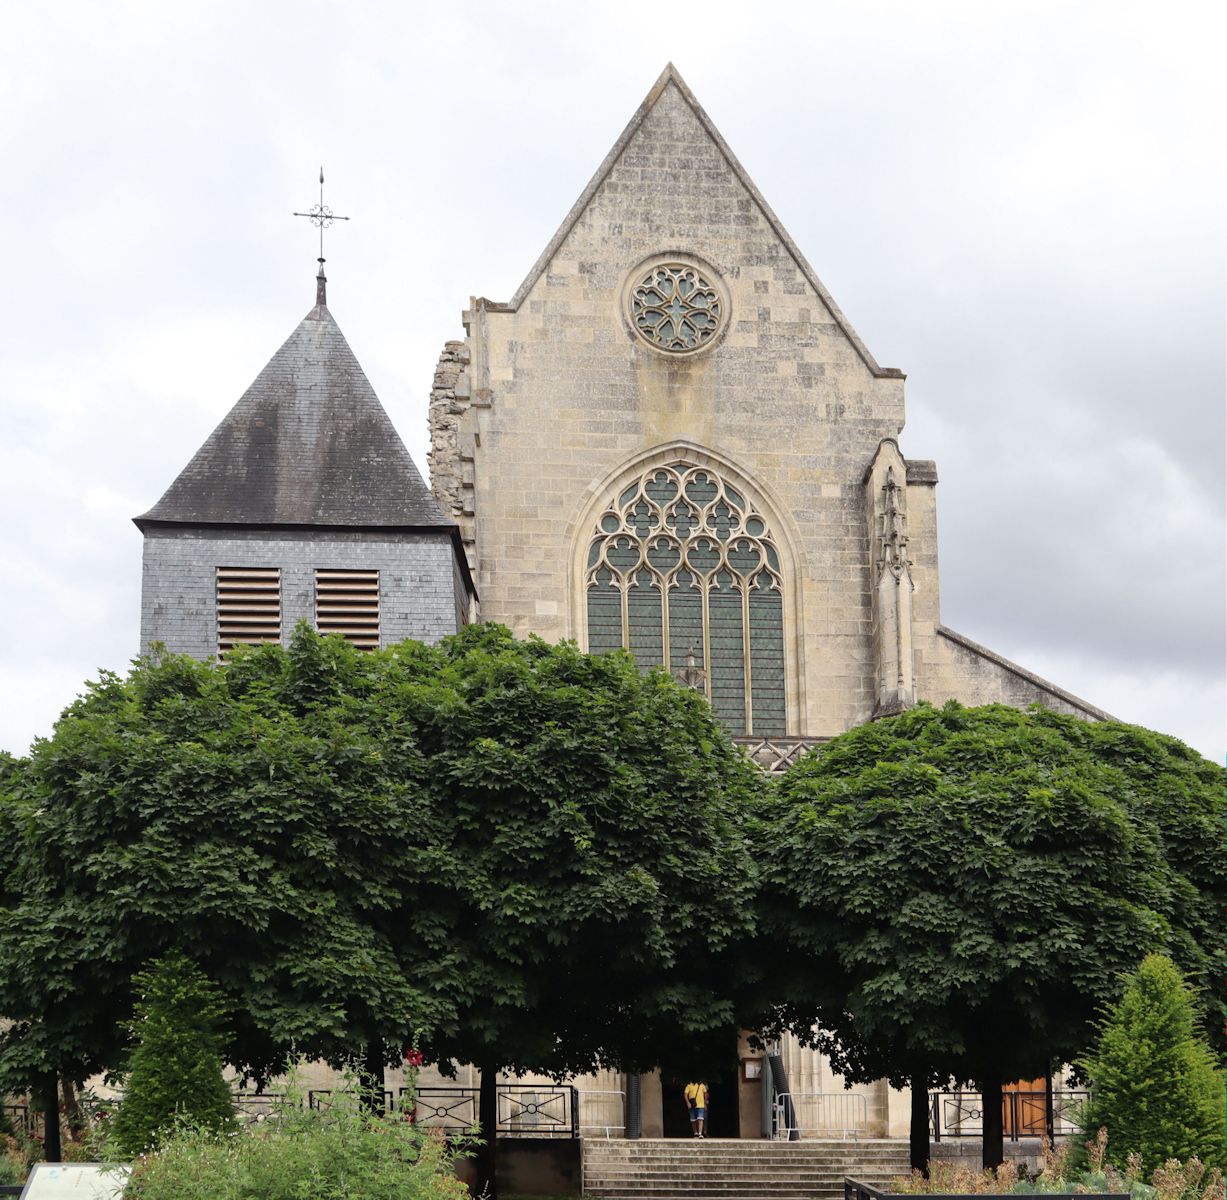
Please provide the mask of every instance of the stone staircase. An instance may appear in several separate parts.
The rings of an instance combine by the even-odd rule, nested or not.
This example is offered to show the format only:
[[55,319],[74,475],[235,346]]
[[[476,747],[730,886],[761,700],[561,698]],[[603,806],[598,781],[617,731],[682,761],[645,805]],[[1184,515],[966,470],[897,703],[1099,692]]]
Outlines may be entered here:
[[718,1139],[644,1139],[636,1141],[585,1139],[583,1147],[583,1189],[586,1194],[609,1200],[673,1200],[677,1198],[705,1198],[709,1200],[823,1200],[842,1196],[845,1175],[879,1187],[910,1171],[907,1141],[878,1139],[781,1141]]

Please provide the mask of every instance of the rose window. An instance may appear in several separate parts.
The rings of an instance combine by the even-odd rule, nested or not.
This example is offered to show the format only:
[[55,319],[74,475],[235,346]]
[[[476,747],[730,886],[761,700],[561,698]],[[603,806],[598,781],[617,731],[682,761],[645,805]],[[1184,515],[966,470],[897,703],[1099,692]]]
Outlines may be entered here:
[[693,266],[679,263],[666,263],[653,266],[630,291],[630,316],[636,330],[655,348],[672,353],[688,353],[702,348],[716,336],[724,319],[724,302],[719,290]]

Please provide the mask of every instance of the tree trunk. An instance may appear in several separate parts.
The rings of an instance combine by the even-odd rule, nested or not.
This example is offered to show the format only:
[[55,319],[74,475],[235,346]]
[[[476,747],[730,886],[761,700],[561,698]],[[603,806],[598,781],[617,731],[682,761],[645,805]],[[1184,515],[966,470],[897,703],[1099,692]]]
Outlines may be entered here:
[[987,1169],[994,1169],[1002,1164],[1004,1159],[1003,1083],[999,1073],[983,1076],[980,1080],[982,1119],[982,1166]]
[[930,1138],[930,1115],[929,1094],[924,1075],[913,1076],[911,1087],[910,1136],[910,1164],[912,1169],[921,1173],[927,1179],[929,1175]]
[[382,1042],[373,1041],[367,1044],[364,1055],[363,1068],[362,1095],[366,1106],[372,1113],[381,1114],[385,1111],[384,1096],[384,1079],[385,1069],[384,1048]]
[[477,1196],[485,1195],[490,1200],[497,1200],[497,1088],[498,1064],[488,1063],[480,1066],[480,1086],[478,1111],[480,1140],[474,1160],[476,1177],[473,1194]]
[[44,1090],[44,1150],[46,1162],[62,1162],[62,1152],[60,1126],[58,1084],[57,1075],[53,1073],[47,1078]]
[[60,1082],[62,1109],[64,1122],[67,1126],[70,1137],[76,1140],[82,1132],[84,1127],[84,1120],[78,1096],[72,1080],[67,1077],[63,1077]]

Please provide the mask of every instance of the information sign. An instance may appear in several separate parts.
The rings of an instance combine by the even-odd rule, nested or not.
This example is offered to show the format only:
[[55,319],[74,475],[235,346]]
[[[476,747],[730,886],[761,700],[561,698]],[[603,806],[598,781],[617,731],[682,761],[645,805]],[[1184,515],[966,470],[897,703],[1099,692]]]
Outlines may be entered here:
[[121,1200],[131,1169],[128,1165],[88,1163],[37,1163],[33,1167],[19,1200]]

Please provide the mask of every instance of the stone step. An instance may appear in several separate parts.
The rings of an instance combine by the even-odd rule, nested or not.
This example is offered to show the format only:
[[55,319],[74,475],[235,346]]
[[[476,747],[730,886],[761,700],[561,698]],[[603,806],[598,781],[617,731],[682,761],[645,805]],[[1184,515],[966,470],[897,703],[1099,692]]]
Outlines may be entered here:
[[881,1165],[885,1167],[910,1161],[904,1157],[885,1157],[858,1156],[838,1157],[799,1156],[776,1160],[748,1157],[718,1156],[711,1157],[643,1159],[601,1159],[585,1156],[585,1162],[594,1167],[655,1170],[668,1168],[685,1169],[709,1166],[732,1166],[741,1165],[761,1167],[765,1169],[791,1169],[821,1167],[839,1168],[864,1165]]
[[620,1188],[602,1189],[590,1188],[585,1184],[585,1190],[589,1195],[600,1196],[601,1200],[690,1200],[729,1200],[730,1196],[736,1196],[737,1200],[753,1200],[761,1196],[843,1196],[843,1184],[838,1187],[819,1184],[757,1184],[738,1191],[714,1191],[707,1188],[697,1188],[683,1180],[678,1183],[662,1184],[657,1188],[646,1188],[630,1190]]
[[643,1163],[612,1163],[584,1162],[584,1169],[591,1175],[639,1175],[644,1178],[662,1174],[727,1174],[731,1172],[763,1174],[795,1172],[829,1175],[849,1175],[854,1178],[859,1174],[887,1175],[896,1172],[908,1173],[908,1162],[861,1162],[857,1163],[817,1162],[764,1163],[750,1162],[672,1163],[653,1166]]
[[884,1159],[907,1158],[907,1153],[896,1150],[857,1149],[853,1147],[843,1150],[833,1150],[823,1147],[807,1147],[805,1143],[796,1143],[789,1150],[768,1152],[748,1151],[701,1142],[693,1151],[663,1151],[639,1154],[633,1153],[610,1153],[595,1151],[590,1147],[585,1147],[585,1157],[607,1161],[660,1161],[666,1159],[677,1159],[685,1161],[698,1161],[715,1157],[733,1157],[757,1161],[790,1161],[800,1158],[827,1158],[835,1160]]
[[[701,1179],[688,1175],[673,1178],[666,1181],[674,1183],[685,1177],[687,1187],[700,1188],[710,1188],[722,1191],[735,1191],[764,1184],[790,1184],[843,1189],[844,1175],[799,1174],[793,1175],[778,1174],[774,1175],[731,1175],[723,1179]],[[620,1179],[584,1173],[584,1187],[591,1191],[599,1191],[614,1188],[621,1190],[645,1188],[657,1188],[665,1181],[659,1177],[643,1179]],[[860,1182],[878,1188],[891,1180],[879,1179],[861,1179]]]
[[906,1143],[902,1139],[821,1137],[806,1137],[803,1142],[789,1141],[782,1139],[736,1138],[723,1138],[709,1137],[701,1139],[688,1136],[679,1138],[657,1139],[641,1139],[603,1138],[585,1139],[589,1144],[614,1149],[636,1150],[641,1152],[661,1149],[694,1147],[700,1140],[709,1145],[736,1146],[751,1150],[786,1149],[802,1145],[837,1147],[852,1145],[861,1147],[906,1148]]
[[632,1154],[609,1155],[593,1153],[589,1148],[584,1151],[587,1160],[615,1163],[633,1162],[656,1163],[666,1162],[739,1161],[751,1161],[769,1163],[787,1163],[799,1161],[889,1161],[906,1160],[908,1156],[897,1152],[856,1151],[836,1152],[819,1149],[811,1151],[800,1149],[778,1154],[748,1153],[711,1147],[702,1152],[689,1154],[676,1152],[638,1155]]
[[878,1153],[857,1153],[835,1154],[828,1152],[800,1152],[784,1155],[765,1155],[743,1154],[733,1151],[713,1150],[704,1154],[685,1155],[680,1154],[608,1156],[585,1153],[585,1161],[614,1165],[641,1164],[656,1166],[671,1163],[682,1165],[709,1162],[750,1162],[781,1166],[802,1163],[844,1163],[908,1161],[908,1155]]
[[855,1174],[857,1169],[871,1171],[880,1174],[908,1164],[906,1159],[856,1160],[820,1160],[800,1159],[782,1163],[769,1163],[750,1160],[712,1160],[705,1162],[682,1162],[654,1163],[629,1161],[614,1163],[585,1159],[585,1168],[590,1171],[631,1172],[653,1174],[665,1172],[709,1172],[724,1173],[743,1170],[760,1172],[819,1171],[829,1173]]
[[585,1142],[584,1153],[584,1191],[601,1200],[842,1200],[844,1178],[854,1177],[879,1188],[910,1172],[907,1143],[888,1139],[809,1139],[799,1142],[728,1139],[655,1139],[634,1141]]

